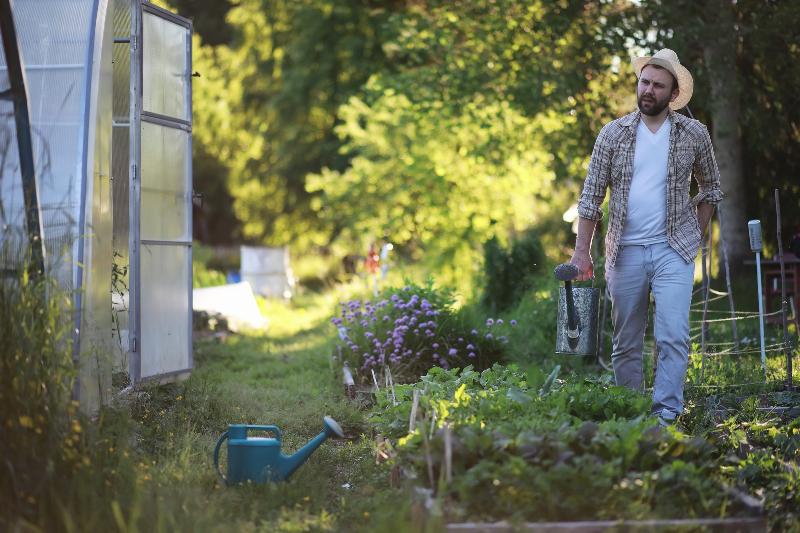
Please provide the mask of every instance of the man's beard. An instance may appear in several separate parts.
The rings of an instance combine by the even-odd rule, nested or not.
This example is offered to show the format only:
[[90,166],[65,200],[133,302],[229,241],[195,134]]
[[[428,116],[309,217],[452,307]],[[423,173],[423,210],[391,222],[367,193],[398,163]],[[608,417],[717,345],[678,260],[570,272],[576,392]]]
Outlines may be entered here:
[[649,100],[647,102],[643,102],[644,94],[638,98],[637,104],[640,111],[644,114],[650,116],[655,116],[661,113],[666,108],[669,103],[669,97],[666,97],[662,100],[656,100],[653,96],[648,96]]

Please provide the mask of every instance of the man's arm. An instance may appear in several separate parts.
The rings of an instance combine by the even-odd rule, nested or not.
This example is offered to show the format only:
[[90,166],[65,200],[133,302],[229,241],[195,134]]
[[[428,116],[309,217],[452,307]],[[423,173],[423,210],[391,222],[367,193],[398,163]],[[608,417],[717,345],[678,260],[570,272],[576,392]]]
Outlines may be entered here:
[[[720,186],[720,174],[710,136],[706,127],[702,125],[702,131],[697,154],[693,168],[693,175],[698,185],[699,192],[693,200],[697,205],[701,231],[704,232],[708,221],[701,218],[707,209],[709,219],[713,211],[713,206],[720,202],[724,196]],[[704,208],[702,213],[700,206],[704,203],[712,206]]]
[[701,235],[705,235],[706,230],[715,208],[714,204],[704,203],[705,202],[697,204],[697,216],[699,224]]
[[570,262],[578,267],[579,273],[577,280],[582,281],[593,278],[593,266],[590,249],[597,222],[602,218],[601,206],[605,198],[610,177],[611,161],[613,153],[612,144],[608,140],[607,134],[609,125],[606,125],[599,134],[596,140],[591,157],[587,174],[578,204],[579,220],[575,251]]
[[579,270],[578,281],[584,281],[593,278],[593,264],[591,256],[591,245],[597,222],[596,220],[592,220],[580,217],[579,220],[575,250],[571,259],[570,263],[578,267]]

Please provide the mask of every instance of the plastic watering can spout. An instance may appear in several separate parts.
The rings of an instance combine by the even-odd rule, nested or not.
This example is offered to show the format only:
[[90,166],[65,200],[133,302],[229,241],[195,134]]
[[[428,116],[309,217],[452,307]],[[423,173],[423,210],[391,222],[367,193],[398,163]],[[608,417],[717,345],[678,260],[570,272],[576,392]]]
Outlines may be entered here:
[[290,477],[310,456],[322,443],[330,437],[336,436],[343,439],[344,434],[339,424],[332,417],[326,416],[323,418],[324,426],[323,431],[315,437],[299,450],[291,456],[287,456],[281,455],[281,465],[280,470],[284,472],[285,478]]

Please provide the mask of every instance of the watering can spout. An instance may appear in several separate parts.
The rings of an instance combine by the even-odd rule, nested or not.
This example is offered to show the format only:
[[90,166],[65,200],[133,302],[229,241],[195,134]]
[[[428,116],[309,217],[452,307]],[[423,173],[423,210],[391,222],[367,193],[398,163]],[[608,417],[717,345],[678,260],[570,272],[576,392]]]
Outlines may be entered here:
[[344,434],[339,424],[332,417],[326,416],[323,418],[324,424],[324,428],[322,432],[315,437],[304,446],[291,456],[282,456],[281,459],[283,464],[281,470],[283,470],[285,478],[291,476],[299,467],[303,465],[313,452],[328,438],[334,436],[343,438]]

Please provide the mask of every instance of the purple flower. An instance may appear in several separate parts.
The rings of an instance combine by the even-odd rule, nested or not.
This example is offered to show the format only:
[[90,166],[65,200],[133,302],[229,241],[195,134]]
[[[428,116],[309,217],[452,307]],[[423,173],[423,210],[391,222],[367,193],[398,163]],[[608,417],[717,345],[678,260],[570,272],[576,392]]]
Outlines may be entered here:
[[471,329],[471,334],[474,335],[478,335],[478,331],[474,329],[472,331]]
[[433,343],[432,346],[433,349],[437,349],[439,348],[439,344],[437,343]]
[[491,339],[489,340],[493,339],[493,335],[491,333],[487,333],[485,336],[486,339]]
[[503,325],[504,321],[500,318],[496,321],[497,325]]
[[448,355],[452,356],[456,356],[457,354],[457,350],[454,348],[450,348],[448,352]]
[[469,352],[471,353],[468,353],[468,357],[471,358],[473,358],[477,355],[473,352]]
[[466,350],[474,350],[475,348],[475,347],[472,343],[468,344],[466,348],[468,349]]
[[513,319],[510,321],[510,325],[513,327],[517,325],[517,321]]
[[488,318],[486,321],[486,326],[489,327],[493,326],[494,325],[494,321],[492,318]]

